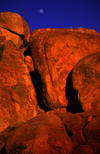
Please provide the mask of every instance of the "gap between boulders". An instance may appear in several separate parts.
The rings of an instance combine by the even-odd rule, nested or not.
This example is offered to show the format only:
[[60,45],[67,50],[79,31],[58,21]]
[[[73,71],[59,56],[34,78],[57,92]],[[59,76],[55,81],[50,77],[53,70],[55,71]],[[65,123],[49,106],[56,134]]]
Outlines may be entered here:
[[[34,87],[36,92],[37,98],[38,106],[46,112],[51,110],[47,107],[46,106],[43,101],[42,90],[42,86],[41,77],[34,64],[34,71],[30,73],[30,74],[32,81]],[[24,56],[28,56],[27,55],[31,57],[32,59],[31,49],[28,45],[28,48],[25,50],[24,55]]]
[[79,100],[78,99],[78,95],[77,97],[78,93],[73,87],[72,74],[72,69],[71,71],[66,79],[66,97],[68,101],[67,111],[73,113],[77,113],[84,112],[84,110],[83,110]]
[[[80,103],[77,96],[78,92],[73,88],[72,75],[72,71],[71,71],[66,79],[66,93],[65,91],[66,98],[68,101],[67,112],[76,113],[84,112]],[[47,107],[46,106],[43,101],[42,92],[42,86],[41,77],[38,71],[34,65],[34,71],[30,73],[30,74],[32,81],[33,84],[36,92],[37,98],[38,106],[44,110],[46,112],[51,110]],[[29,55],[32,58],[31,48],[28,46],[29,47],[25,50],[24,55],[25,56]]]
[[34,65],[34,71],[30,73],[30,74],[32,81],[33,84],[36,92],[37,98],[38,106],[44,110],[46,113],[46,111],[50,111],[50,109],[46,107],[46,106],[43,101],[42,92],[42,87],[41,78],[39,73],[36,69]]

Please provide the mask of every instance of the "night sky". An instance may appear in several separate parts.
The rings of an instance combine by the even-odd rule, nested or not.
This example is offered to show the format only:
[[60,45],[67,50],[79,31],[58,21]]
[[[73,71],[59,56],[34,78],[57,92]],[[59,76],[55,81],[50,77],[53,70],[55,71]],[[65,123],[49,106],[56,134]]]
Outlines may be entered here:
[[19,14],[25,19],[28,24],[30,28],[30,32],[31,32],[36,29],[45,28],[69,28],[73,27],[74,28],[81,27],[86,28],[93,29],[99,32],[100,34],[100,0],[0,0],[0,12],[14,12]]

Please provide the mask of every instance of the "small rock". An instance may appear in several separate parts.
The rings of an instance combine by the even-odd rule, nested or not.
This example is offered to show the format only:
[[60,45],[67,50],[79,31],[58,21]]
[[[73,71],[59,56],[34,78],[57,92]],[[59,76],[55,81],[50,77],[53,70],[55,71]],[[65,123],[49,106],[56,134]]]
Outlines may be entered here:
[[32,58],[29,56],[25,56],[25,64],[27,65],[29,72],[29,73],[34,71],[34,64]]
[[96,116],[98,117],[95,117],[85,126],[83,130],[84,136],[86,140],[92,139],[95,140],[100,143],[100,134],[99,136],[100,132],[100,116]]

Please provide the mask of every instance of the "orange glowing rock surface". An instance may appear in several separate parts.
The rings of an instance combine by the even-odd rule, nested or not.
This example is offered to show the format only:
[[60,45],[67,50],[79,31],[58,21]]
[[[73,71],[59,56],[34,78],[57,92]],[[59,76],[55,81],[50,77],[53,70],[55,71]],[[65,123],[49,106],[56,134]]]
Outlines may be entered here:
[[15,46],[12,41],[6,41],[6,40],[1,43],[5,48],[3,51],[2,55],[2,59],[0,62],[0,133],[10,125],[14,125],[16,122],[21,121],[26,121],[35,116],[36,116],[37,112],[36,107],[37,106],[36,93],[30,77],[28,69],[24,62],[24,57],[20,50]]
[[16,13],[10,12],[2,12],[0,15],[0,154],[18,153],[27,154],[31,153],[36,154],[89,154],[87,153],[96,154],[100,154],[100,80],[100,34],[94,30],[82,28],[69,29],[63,28],[47,28],[35,30],[30,34],[29,26],[25,20],[21,16]]
[[23,35],[21,36],[25,37],[26,40],[29,41],[30,33],[29,25],[27,23],[23,18],[23,16],[22,18],[19,14],[11,12],[0,12],[0,27],[1,27],[8,30],[9,31],[18,35]]
[[97,51],[100,52],[100,34],[93,30],[83,29],[85,28],[71,29],[62,29],[58,28],[58,29],[45,28],[43,29],[39,29],[32,32],[30,38],[30,44],[32,56],[35,66],[39,73],[41,77],[41,79],[43,83],[43,96],[45,104],[51,109],[65,107],[68,105],[68,101],[66,98],[66,81],[69,74],[79,60],[88,55]]
[[29,72],[33,72],[34,70],[34,64],[32,58],[29,56],[25,56],[25,64],[27,65]]

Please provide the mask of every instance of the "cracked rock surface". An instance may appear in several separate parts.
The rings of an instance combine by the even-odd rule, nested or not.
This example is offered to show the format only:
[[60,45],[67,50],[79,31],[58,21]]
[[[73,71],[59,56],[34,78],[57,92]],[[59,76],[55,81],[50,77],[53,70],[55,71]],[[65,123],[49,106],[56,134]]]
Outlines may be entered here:
[[6,38],[6,40],[12,40],[14,43],[15,44],[20,48],[22,48],[24,45],[24,40],[29,41],[30,34],[30,30],[28,25],[27,23],[19,14],[11,12],[1,12],[0,15],[0,36],[5,36]]
[[[97,51],[100,52],[100,34],[96,32],[93,31],[93,35],[92,33],[92,29],[91,31],[87,29],[71,29],[73,30],[67,29],[62,29],[58,28],[58,29],[45,28],[43,29],[39,29],[32,32],[30,38],[30,45],[33,61],[34,59],[34,64],[40,75],[43,83],[43,96],[44,102],[47,107],[51,109],[64,107],[68,106],[68,99],[66,99],[67,95],[66,87],[69,85],[67,78],[69,74],[72,70],[79,60],[88,55]],[[66,94],[65,96],[65,92],[66,90]]]
[[1,12],[0,15],[0,154],[14,154],[18,153],[25,154],[67,154],[100,154],[100,81],[100,34],[94,30],[90,29],[80,28],[73,29],[53,28],[54,29],[48,28],[40,29],[33,31],[30,36],[29,26],[25,20],[18,14],[11,12]]

